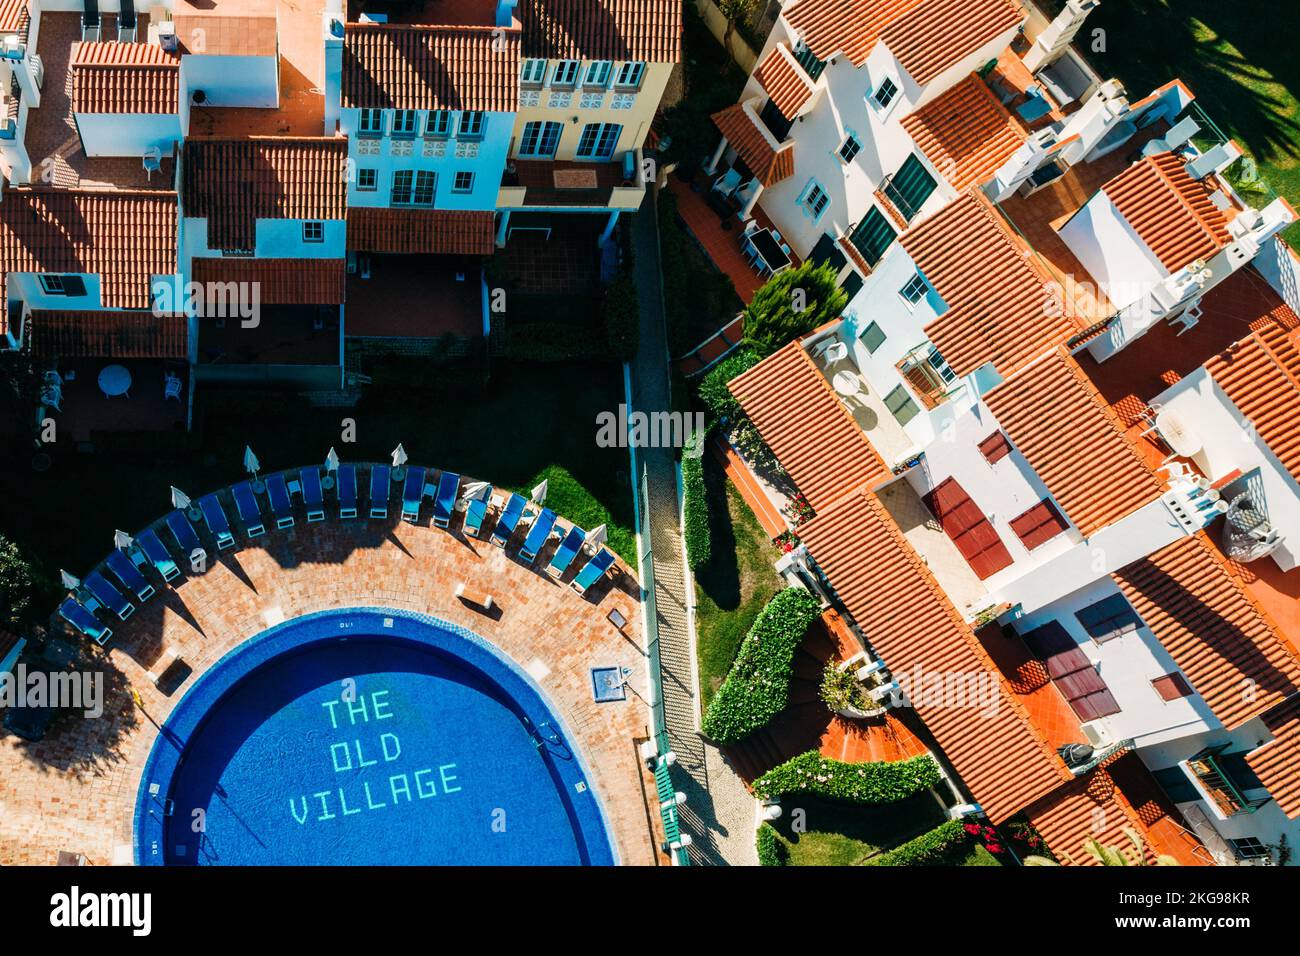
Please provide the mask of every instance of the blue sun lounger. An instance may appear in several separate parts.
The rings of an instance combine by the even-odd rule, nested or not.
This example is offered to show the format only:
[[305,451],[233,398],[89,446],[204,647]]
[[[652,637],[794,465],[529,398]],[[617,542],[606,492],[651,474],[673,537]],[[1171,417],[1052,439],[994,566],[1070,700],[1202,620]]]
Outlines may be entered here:
[[166,516],[164,520],[184,555],[189,558],[198,550],[206,559],[206,551],[185,514],[177,509]]
[[179,576],[180,571],[162,542],[151,529],[146,529],[137,536],[137,543],[146,557],[167,582]]
[[103,625],[85,608],[73,598],[67,598],[59,608],[59,615],[85,635],[101,645],[105,644],[112,636],[112,631]]
[[253,538],[263,535],[266,530],[264,525],[261,521],[260,508],[250,484],[245,480],[232,486],[231,491],[240,520],[243,524],[248,537]]
[[200,498],[198,503],[208,529],[215,539],[219,550],[223,550],[234,546],[235,540],[223,508],[219,500],[215,494],[209,494]]
[[563,575],[579,552],[586,538],[585,531],[575,525],[571,528],[558,547],[548,566],[548,573],[555,577],[559,577]]
[[420,506],[423,498],[426,473],[426,468],[418,467],[408,467],[404,484],[402,514],[402,519],[412,523],[418,523]]
[[307,512],[307,521],[310,523],[322,521],[325,517],[322,488],[319,469],[314,467],[300,469],[300,475],[303,501]]
[[526,538],[519,551],[519,557],[531,564],[552,533],[558,516],[551,509],[543,508],[533,521]]
[[83,586],[100,603],[114,612],[124,622],[134,612],[135,608],[109,581],[96,571],[91,571],[83,580]]
[[483,496],[473,499],[468,503],[464,527],[465,533],[480,537],[491,494],[490,486]]
[[445,528],[449,526],[456,500],[460,478],[459,474],[443,471],[440,475],[435,499],[433,521],[437,527]]
[[492,542],[504,548],[507,544],[517,525],[527,502],[522,496],[516,493],[512,493],[506,503],[499,517],[491,538]]
[[583,567],[573,580],[572,585],[578,591],[584,593],[592,587],[613,565],[615,560],[613,554],[603,547],[599,552]]
[[285,479],[283,473],[275,473],[267,477],[265,482],[268,496],[277,524],[277,529],[282,530],[293,527],[295,520],[292,513],[292,507]]
[[338,466],[336,474],[336,493],[339,504],[339,515],[341,519],[357,518],[357,494],[356,471],[354,465],[347,464]]
[[388,498],[390,491],[390,470],[388,465],[375,465],[371,467],[370,478],[370,506],[369,515],[371,519],[388,517]]
[[105,560],[105,564],[117,579],[127,588],[134,593],[139,601],[145,601],[154,594],[155,590],[131,560],[121,550],[113,549]]

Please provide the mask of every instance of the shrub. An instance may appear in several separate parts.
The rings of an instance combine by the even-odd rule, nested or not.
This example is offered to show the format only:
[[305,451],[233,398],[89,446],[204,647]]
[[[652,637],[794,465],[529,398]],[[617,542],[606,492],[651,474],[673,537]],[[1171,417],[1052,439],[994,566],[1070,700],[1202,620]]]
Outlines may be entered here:
[[743,415],[740,404],[728,386],[729,381],[761,362],[761,357],[751,348],[740,346],[701,378],[698,388],[699,398],[709,409],[717,420],[730,422],[739,420]]
[[0,626],[16,630],[24,621],[29,610],[36,583],[32,568],[14,543],[0,536]]
[[885,762],[847,763],[825,757],[813,749],[774,768],[753,782],[753,791],[759,798],[769,798],[799,792],[855,804],[878,804],[898,801],[935,786],[941,780],[938,765],[927,755],[901,761]]
[[788,343],[809,333],[840,315],[847,302],[847,294],[837,287],[835,273],[828,264],[818,265],[809,259],[796,268],[775,275],[757,291],[745,312],[745,338],[764,357],[773,353]]
[[730,434],[731,442],[744,458],[759,470],[782,475],[784,471],[775,455],[762,437],[756,426],[747,418],[742,418],[735,424]]
[[758,859],[760,866],[786,866],[788,861],[788,847],[779,839],[776,829],[764,821],[759,827],[756,834],[756,846]]
[[610,357],[622,361],[629,361],[635,356],[639,346],[640,316],[636,285],[631,273],[626,271],[618,276],[605,291],[602,312]]
[[831,711],[836,711],[852,708],[859,710],[868,710],[872,705],[856,676],[853,669],[841,671],[833,658],[826,664],[819,690],[819,696]]
[[820,604],[812,594],[801,588],[791,587],[779,592],[760,613],[741,645],[735,661],[721,687],[710,702],[703,719],[703,732],[719,745],[735,743],[762,728],[787,705],[794,654],[810,625],[820,614]]
[[888,866],[938,866],[956,863],[969,852],[973,839],[960,820],[950,820],[936,828],[901,845],[871,860],[869,865]]
[[683,526],[688,562],[692,570],[696,570],[708,562],[711,556],[710,526],[701,454],[692,454],[694,444],[703,442],[703,435],[694,434],[688,443],[687,452],[682,458],[683,503]]
[[609,358],[609,345],[602,338],[565,323],[532,322],[509,327],[507,331],[506,357],[516,360],[540,362],[603,361]]

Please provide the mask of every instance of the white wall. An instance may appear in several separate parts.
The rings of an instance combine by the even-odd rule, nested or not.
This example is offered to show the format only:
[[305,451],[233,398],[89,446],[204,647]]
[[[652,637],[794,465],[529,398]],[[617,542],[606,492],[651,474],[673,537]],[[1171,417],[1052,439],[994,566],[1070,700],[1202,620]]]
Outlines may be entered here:
[[278,57],[260,56],[194,55],[187,54],[181,58],[181,83],[184,96],[189,100],[196,90],[203,90],[206,95],[204,106],[271,108],[279,106]]
[[157,146],[164,157],[170,155],[175,144],[182,139],[181,117],[177,114],[81,114],[74,116],[87,157],[142,157],[148,148]]
[[1099,191],[1058,230],[1059,235],[1118,310],[1135,302],[1168,275],[1168,271],[1117,209],[1103,191]]
[[[324,242],[304,242],[302,238],[303,220],[291,219],[257,219],[255,227],[255,244],[254,255],[259,258],[343,258],[346,254],[346,224],[344,220],[324,220]],[[223,251],[209,247],[207,240],[207,219],[188,216],[183,218],[181,251],[182,261],[186,262],[195,257],[223,257]]]

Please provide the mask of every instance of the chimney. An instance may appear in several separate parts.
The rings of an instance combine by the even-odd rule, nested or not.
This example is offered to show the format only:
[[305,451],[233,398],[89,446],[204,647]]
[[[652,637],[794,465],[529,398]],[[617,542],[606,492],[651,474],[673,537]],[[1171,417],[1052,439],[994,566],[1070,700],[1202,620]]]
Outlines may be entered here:
[[515,10],[519,0],[497,0],[495,23],[497,27],[508,27],[512,25]]
[[1088,14],[1100,4],[1100,0],[1069,0],[1062,12],[1043,30],[1023,58],[1024,65],[1035,74],[1061,57],[1081,28]]

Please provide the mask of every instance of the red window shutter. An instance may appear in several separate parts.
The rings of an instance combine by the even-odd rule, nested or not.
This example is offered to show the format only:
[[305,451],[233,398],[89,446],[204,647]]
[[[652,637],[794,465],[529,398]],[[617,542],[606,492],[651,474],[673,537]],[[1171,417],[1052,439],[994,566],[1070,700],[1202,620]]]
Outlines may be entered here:
[[1164,701],[1173,701],[1190,695],[1194,692],[1181,673],[1175,672],[1156,679],[1152,681],[1153,687]]
[[954,479],[949,478],[926,495],[924,500],[939,521],[944,530],[981,580],[989,577],[1012,564],[1013,559],[991,523]]
[[979,448],[989,464],[993,464],[1010,454],[1011,448],[1009,442],[1003,431],[997,430],[979,444]]
[[1045,499],[1032,507],[1019,516],[1011,520],[1010,525],[1027,549],[1032,550],[1064,531],[1069,525],[1050,500]]

